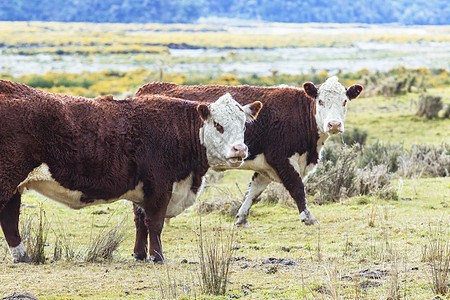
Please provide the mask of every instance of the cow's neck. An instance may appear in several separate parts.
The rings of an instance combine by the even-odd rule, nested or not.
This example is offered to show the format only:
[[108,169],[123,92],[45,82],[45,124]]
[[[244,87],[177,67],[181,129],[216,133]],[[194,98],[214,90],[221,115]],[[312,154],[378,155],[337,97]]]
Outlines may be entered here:
[[[192,151],[191,153],[195,154],[192,159],[193,168],[195,171],[193,174],[192,187],[193,189],[200,188],[202,181],[202,177],[205,175],[209,168],[205,146],[202,145],[203,139],[201,132],[203,130],[200,130],[203,125],[203,121],[199,118],[196,108],[194,114],[191,119],[193,123],[193,126],[195,134],[195,138],[189,139],[192,143],[191,147]],[[194,190],[192,191],[195,193],[198,191]]]

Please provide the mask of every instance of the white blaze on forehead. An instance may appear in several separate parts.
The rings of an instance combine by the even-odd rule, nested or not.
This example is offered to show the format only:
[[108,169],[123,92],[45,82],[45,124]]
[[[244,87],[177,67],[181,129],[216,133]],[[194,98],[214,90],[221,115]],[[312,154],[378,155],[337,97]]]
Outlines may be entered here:
[[220,123],[220,125],[225,126],[233,122],[239,122],[236,124],[245,124],[245,114],[240,104],[233,99],[231,95],[228,93],[219,98],[218,100],[210,105],[211,114],[216,122]]
[[322,93],[330,93],[340,95],[345,95],[346,91],[344,86],[343,85],[339,83],[338,78],[337,76],[333,76],[329,78],[319,87],[319,95]]

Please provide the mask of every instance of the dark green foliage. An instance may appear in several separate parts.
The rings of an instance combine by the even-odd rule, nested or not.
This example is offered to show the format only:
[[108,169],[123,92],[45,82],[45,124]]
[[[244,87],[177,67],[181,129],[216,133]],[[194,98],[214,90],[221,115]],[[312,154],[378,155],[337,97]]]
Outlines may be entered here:
[[356,144],[365,145],[368,136],[367,131],[356,128],[352,128],[354,129],[350,131],[345,131],[342,135],[342,142],[350,146]]
[[46,78],[42,76],[36,75],[37,76],[32,76],[27,79],[24,83],[32,87],[39,88],[50,88],[55,85],[55,84],[54,80],[50,78]]
[[440,110],[443,108],[443,103],[441,98],[442,97],[429,95],[421,94],[419,98],[418,107],[418,109],[416,113],[418,116],[424,116],[428,118],[428,119],[437,118]]
[[399,144],[384,143],[378,140],[376,142],[369,145],[363,148],[361,154],[359,158],[359,167],[364,168],[369,167],[373,167],[377,165],[383,164],[387,166],[389,172],[394,173],[398,170],[399,166],[399,158],[403,153],[403,145]]
[[337,23],[396,23],[410,25],[414,24],[421,25],[430,24],[441,25],[448,24],[449,8],[447,1],[443,0],[417,1],[395,0],[364,0],[356,2],[348,0],[328,1],[263,0],[259,1],[244,1],[232,0],[228,1],[208,0],[181,0],[165,1],[161,0],[145,1],[131,0],[127,1],[111,0],[103,1],[97,0],[87,1],[67,0],[40,1],[34,0],[19,0],[15,1],[3,1],[0,10],[0,20],[15,21],[30,21],[97,22],[140,23],[158,22],[163,23],[190,23],[195,22],[202,17],[217,17],[280,22],[294,22],[299,23],[314,22]]

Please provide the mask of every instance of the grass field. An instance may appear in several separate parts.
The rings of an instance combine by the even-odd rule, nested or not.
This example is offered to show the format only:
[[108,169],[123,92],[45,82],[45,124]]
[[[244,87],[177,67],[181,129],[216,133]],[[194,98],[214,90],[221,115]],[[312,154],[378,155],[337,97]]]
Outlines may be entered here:
[[[162,242],[167,264],[157,265],[134,261],[132,254],[134,243],[134,225],[131,204],[125,201],[78,210],[72,210],[31,193],[24,194],[21,224],[25,236],[26,226],[37,221],[42,207],[48,224],[48,234],[45,245],[46,263],[41,265],[13,264],[3,237],[0,232],[0,298],[17,291],[29,291],[40,299],[323,299],[450,299],[450,294],[440,296],[434,291],[431,266],[436,240],[447,250],[441,259],[449,261],[450,233],[450,178],[401,178],[397,176],[392,183],[398,191],[398,200],[390,200],[369,196],[359,196],[343,199],[338,203],[323,205],[310,205],[310,209],[322,225],[310,228],[302,223],[293,201],[270,201],[267,192],[253,208],[249,218],[251,228],[236,228],[227,292],[222,296],[214,296],[203,293],[201,287],[198,244],[200,222],[206,237],[213,236],[216,228],[230,237],[234,220],[227,211],[241,201],[252,173],[247,171],[227,171],[221,180],[210,184],[195,206],[172,220],[163,230]],[[314,36],[322,25],[316,25],[300,40],[294,35],[308,26],[271,24],[284,29],[283,34],[254,42],[255,30],[265,32],[268,28],[235,28],[230,33],[216,26],[200,25],[157,25],[121,24],[99,25],[19,22],[14,24],[0,22],[2,54],[12,55],[19,51],[29,51],[29,60],[38,59],[37,54],[53,55],[59,48],[72,54],[60,54],[63,60],[78,51],[87,51],[87,65],[100,47],[108,46],[104,59],[109,60],[116,54],[125,59],[114,42],[127,44],[123,51],[145,51],[144,60],[157,60],[157,55],[165,55],[167,43],[174,40],[198,47],[277,47],[281,39],[285,47],[329,47],[331,42],[337,47],[345,47],[360,39],[367,42],[389,42],[407,45],[424,42],[449,43],[448,27],[411,27],[401,35],[401,28],[385,36],[376,27],[352,26],[355,33],[349,37],[341,25],[329,25],[329,35]],[[415,115],[419,93],[407,93],[396,96],[363,96],[350,103],[345,125],[347,130],[362,129],[368,133],[368,142],[401,143],[407,148],[414,144],[427,143],[437,145],[450,141],[450,119],[441,117],[429,120]],[[47,86],[56,92],[69,92],[95,97],[99,93],[119,95],[124,94],[133,95],[136,88],[144,82],[158,79],[158,75],[142,68],[131,72],[105,71],[98,73],[62,74],[50,73],[42,77],[28,74],[19,79]],[[85,262],[83,258],[89,246],[105,231],[119,227],[125,237],[111,261]],[[440,82],[427,90],[429,94],[441,96],[445,106],[450,105],[450,90],[447,72],[442,72]],[[62,244],[73,251],[72,259],[54,259]],[[184,83],[190,74],[164,74],[165,80]],[[227,202],[217,210],[208,212],[208,204]],[[208,63],[231,59],[231,51],[228,58],[205,58]],[[15,79],[12,75],[3,73],[0,78]],[[231,78],[229,82],[237,81],[236,77],[225,75],[221,79]],[[182,30],[196,34],[186,36]],[[187,59],[172,57],[173,61]],[[155,41],[150,44],[143,39]],[[202,59],[193,58],[194,63]]]
[[[307,227],[301,223],[296,209],[290,205],[269,205],[263,201],[255,205],[250,218],[251,228],[238,230],[230,277],[229,290],[223,299],[228,299],[231,294],[251,299],[304,299],[331,298],[330,292],[336,292],[341,299],[384,299],[392,292],[393,280],[398,280],[395,287],[403,299],[431,299],[434,295],[431,289],[431,275],[425,252],[431,241],[431,234],[440,230],[448,244],[450,215],[450,182],[447,178],[404,180],[399,201],[368,198],[363,201],[357,197],[336,204],[320,206],[313,205],[311,209],[321,222],[321,227]],[[132,259],[133,233],[131,206],[125,202],[116,203],[107,207],[95,207],[77,211],[65,208],[46,200],[43,204],[52,229],[49,235],[49,245],[46,249],[50,258],[55,242],[53,231],[58,232],[62,227],[77,247],[81,248],[107,224],[113,226],[126,217],[126,239],[113,261],[100,263],[71,262],[59,261],[38,265],[12,264],[5,248],[0,258],[0,280],[2,284],[1,296],[16,291],[29,291],[41,299],[80,299],[85,297],[96,299],[126,298],[135,299],[161,298],[160,289],[172,281],[176,281],[178,292],[182,295],[189,290],[191,300],[200,295],[198,272],[198,261],[196,232],[199,228],[200,219],[207,233],[219,223],[225,232],[230,229],[231,218],[217,212],[200,216],[191,210],[174,219],[163,231],[163,245],[168,263],[162,266],[136,262]],[[270,258],[291,260],[295,265],[264,263]],[[38,206],[43,202],[35,197],[25,197],[24,202]],[[25,208],[21,217],[36,213],[36,208]],[[234,172],[228,172],[224,181],[234,181]],[[102,209],[108,214],[98,215],[92,213]],[[205,300],[217,298],[204,296]]]

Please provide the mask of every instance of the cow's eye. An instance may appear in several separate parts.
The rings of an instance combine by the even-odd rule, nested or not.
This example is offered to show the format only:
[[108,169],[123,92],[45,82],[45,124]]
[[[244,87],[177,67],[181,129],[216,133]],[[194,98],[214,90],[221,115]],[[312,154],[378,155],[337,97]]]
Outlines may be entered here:
[[347,103],[347,101],[346,99],[343,103],[344,108]]
[[318,101],[318,102],[320,106],[324,106],[326,104],[321,100]]
[[222,134],[224,131],[223,127],[218,123],[214,121],[214,126],[218,132]]

